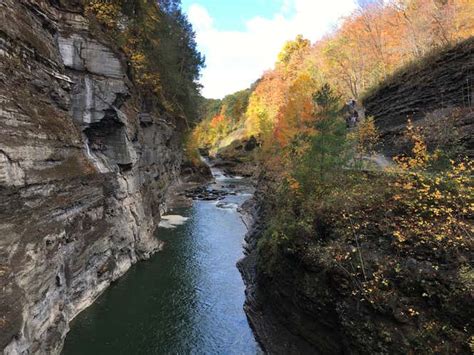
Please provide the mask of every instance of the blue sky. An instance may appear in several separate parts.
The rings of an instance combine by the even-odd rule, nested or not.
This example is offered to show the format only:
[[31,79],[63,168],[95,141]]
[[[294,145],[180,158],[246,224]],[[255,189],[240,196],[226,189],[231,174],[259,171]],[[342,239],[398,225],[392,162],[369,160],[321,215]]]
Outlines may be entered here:
[[207,66],[204,70],[201,80],[203,87],[203,96],[211,98],[221,98],[226,95],[248,87],[267,70],[273,67],[277,54],[287,40],[294,39],[299,33],[314,42],[333,29],[339,24],[342,17],[350,14],[356,7],[356,0],[182,0],[183,7],[195,29],[199,48],[206,57]]
[[235,30],[240,31],[245,30],[245,22],[255,16],[270,17],[281,9],[284,3],[284,0],[237,0],[182,0],[183,10],[187,11],[192,4],[198,4],[206,8],[211,16],[214,18],[216,28],[223,30]]

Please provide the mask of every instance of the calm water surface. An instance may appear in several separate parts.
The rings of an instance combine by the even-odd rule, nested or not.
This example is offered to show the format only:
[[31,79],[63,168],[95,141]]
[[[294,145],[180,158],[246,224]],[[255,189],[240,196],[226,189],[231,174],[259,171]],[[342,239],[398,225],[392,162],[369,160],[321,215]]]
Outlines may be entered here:
[[150,261],[139,263],[99,298],[96,303],[79,315],[72,323],[63,351],[63,355],[118,354],[255,354],[260,353],[243,310],[244,296],[244,285],[235,264],[242,256],[242,243],[246,229],[235,208],[250,197],[249,190],[241,180],[231,180],[218,177],[218,186],[237,185],[230,189],[238,192],[236,196],[226,196],[224,208],[215,202],[196,201],[192,208],[173,211],[172,214],[180,214],[190,218],[185,224],[174,229],[159,228],[157,234],[166,244],[164,250],[153,257]]

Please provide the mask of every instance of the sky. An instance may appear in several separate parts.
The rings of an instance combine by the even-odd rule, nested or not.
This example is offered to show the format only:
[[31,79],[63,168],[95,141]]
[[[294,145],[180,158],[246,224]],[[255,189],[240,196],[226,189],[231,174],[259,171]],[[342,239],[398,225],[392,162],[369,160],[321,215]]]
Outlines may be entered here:
[[196,32],[199,49],[206,56],[206,67],[203,71],[201,81],[203,87],[202,94],[209,98],[220,98],[237,91],[247,88],[262,75],[264,71],[273,68],[277,56],[286,41],[292,39],[301,34],[313,42],[319,39],[337,25],[341,17],[348,15],[356,8],[356,0],[183,0],[181,4]]

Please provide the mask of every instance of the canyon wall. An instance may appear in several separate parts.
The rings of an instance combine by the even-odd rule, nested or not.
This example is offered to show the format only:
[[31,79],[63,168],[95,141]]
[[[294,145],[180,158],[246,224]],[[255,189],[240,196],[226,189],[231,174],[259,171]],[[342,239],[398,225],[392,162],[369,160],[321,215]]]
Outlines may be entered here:
[[[366,114],[375,118],[375,122],[384,144],[381,148],[387,155],[392,156],[405,152],[406,145],[402,138],[408,118],[412,120],[419,126],[427,130],[428,141],[433,146],[463,145],[463,152],[472,158],[474,154],[474,37],[426,57],[419,61],[401,69],[371,92],[363,100],[363,104],[366,110]],[[439,126],[436,130],[434,126]]]
[[127,73],[127,65],[122,56],[111,44],[95,35],[77,0],[3,0],[0,5],[0,283],[2,290],[0,301],[0,348],[7,354],[59,353],[71,319],[93,302],[100,293],[138,261],[149,257],[162,246],[154,235],[168,186],[176,180],[181,163],[179,127],[183,122],[165,113],[143,112],[137,92]]

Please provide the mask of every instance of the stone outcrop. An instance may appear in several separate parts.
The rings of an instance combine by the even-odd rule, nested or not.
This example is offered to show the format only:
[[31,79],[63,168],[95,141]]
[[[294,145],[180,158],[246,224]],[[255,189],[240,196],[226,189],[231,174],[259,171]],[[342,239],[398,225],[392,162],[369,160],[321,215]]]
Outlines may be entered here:
[[239,138],[224,146],[218,149],[212,157],[212,162],[213,166],[220,168],[227,174],[233,176],[240,176],[251,177],[255,174],[257,167],[255,160],[255,155],[256,149],[260,144],[254,136],[249,137],[251,138]]
[[90,30],[88,20],[83,16],[79,0],[2,0],[0,4],[0,331],[0,348],[7,354],[59,353],[71,319],[95,300],[98,295],[137,261],[147,258],[162,246],[154,234],[165,199],[167,187],[176,179],[181,165],[180,138],[176,128],[180,121],[165,114],[142,112],[138,93],[129,79],[125,61],[113,47]]
[[[427,57],[418,63],[414,63],[402,69],[365,97],[363,101],[367,115],[375,117],[375,122],[385,144],[382,148],[387,155],[393,156],[404,152],[406,145],[403,141],[402,136],[409,118],[421,127],[432,126],[434,121],[440,121],[439,125],[447,128],[441,138],[453,141],[453,145],[463,145],[463,152],[470,156],[474,156],[474,61],[474,37]],[[458,137],[447,137],[454,131],[461,133]],[[446,145],[446,141],[438,142],[433,141],[433,145]]]
[[[258,243],[263,236],[267,227],[266,222],[273,207],[266,204],[268,194],[273,193],[267,188],[273,183],[265,179],[264,173],[260,175],[255,195],[243,205],[241,211],[245,223],[249,228],[245,240],[245,257],[240,260],[237,265],[242,275],[246,288],[246,299],[244,308],[257,340],[264,351],[270,354],[300,354],[325,353],[340,354],[343,345],[340,341],[339,327],[330,311],[326,311],[322,308],[312,315],[310,310],[304,308],[310,302],[301,295],[296,285],[292,284],[301,269],[287,269],[279,279],[267,280],[259,269],[262,263],[258,248]],[[317,319],[325,319],[322,323]]]

